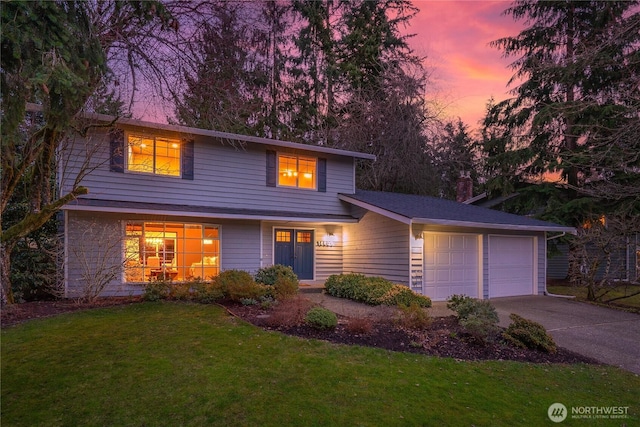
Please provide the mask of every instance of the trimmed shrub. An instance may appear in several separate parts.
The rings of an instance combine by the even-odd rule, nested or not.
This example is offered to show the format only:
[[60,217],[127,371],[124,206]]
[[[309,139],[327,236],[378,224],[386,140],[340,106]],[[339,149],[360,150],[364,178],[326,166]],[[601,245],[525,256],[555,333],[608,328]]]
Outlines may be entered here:
[[422,296],[417,294],[404,285],[394,284],[388,280],[381,277],[369,277],[359,274],[352,273],[348,274],[333,275],[328,278],[325,283],[325,292],[330,295],[337,297],[350,299],[356,301],[372,305],[378,305],[383,304],[387,305],[410,304],[414,301],[423,307],[427,307],[431,306],[431,300],[427,297]]
[[363,283],[367,280],[365,275],[352,273],[348,274],[331,275],[325,282],[325,292],[330,295],[341,298],[345,298],[360,301],[364,300],[364,288]]
[[419,305],[417,301],[413,301],[408,305],[399,304],[400,314],[396,317],[395,321],[399,326],[418,331],[428,328],[431,324],[431,318],[426,309]]
[[305,323],[314,328],[319,329],[334,329],[337,325],[337,316],[331,311],[321,307],[312,307],[307,313],[305,317]]
[[192,300],[200,303],[207,304],[212,303],[224,297],[224,293],[219,283],[215,281],[211,282],[200,281],[196,281],[191,285],[192,291]]
[[192,298],[191,283],[185,282],[183,283],[172,283],[169,287],[169,294],[167,298],[177,300],[191,300]]
[[165,299],[169,296],[170,292],[170,285],[168,282],[160,280],[155,280],[149,282],[145,284],[145,288],[143,296],[143,299],[147,301],[157,301]]
[[281,299],[285,299],[294,297],[298,292],[298,287],[299,283],[297,278],[293,279],[287,276],[277,276],[273,289],[274,297],[279,300]]
[[553,339],[542,325],[536,322],[524,318],[514,313],[509,315],[512,322],[503,333],[503,338],[514,345],[519,347],[540,350],[549,353],[556,353],[557,347]]
[[223,291],[224,295],[233,301],[239,302],[243,299],[257,299],[266,294],[266,290],[264,286],[257,284],[249,273],[245,271],[232,269],[224,271],[217,276],[216,276],[214,281],[220,288]]
[[254,278],[256,282],[262,284],[272,286],[276,284],[278,278],[285,277],[296,283],[296,286],[299,281],[297,276],[293,270],[290,266],[285,266],[280,264],[276,264],[271,266],[259,269],[256,273]]
[[485,342],[497,332],[499,319],[496,311],[489,301],[479,300],[463,295],[453,295],[448,299],[447,307],[457,313],[458,317],[458,321],[464,330],[480,342]]
[[410,306],[414,304],[424,308],[431,307],[432,303],[429,297],[417,294],[406,286],[397,284],[394,284],[389,291],[377,300],[381,304],[392,306],[398,305],[399,306]]
[[260,269],[255,275],[255,281],[260,284],[268,286],[267,293],[276,299],[284,299],[293,297],[297,294],[299,286],[299,279],[291,267],[278,264]]

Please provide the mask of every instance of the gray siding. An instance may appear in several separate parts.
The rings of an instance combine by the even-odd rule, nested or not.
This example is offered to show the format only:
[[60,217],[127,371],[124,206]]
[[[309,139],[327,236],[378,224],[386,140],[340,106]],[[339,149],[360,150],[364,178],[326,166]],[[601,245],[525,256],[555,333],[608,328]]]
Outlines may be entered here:
[[154,221],[209,224],[219,225],[221,246],[220,259],[221,270],[240,269],[253,273],[260,268],[260,223],[256,221],[239,221],[165,216],[112,214],[66,211],[65,232],[67,244],[65,269],[66,297],[79,297],[87,278],[100,265],[119,269],[116,279],[108,283],[103,292],[102,296],[124,296],[142,294],[144,285],[124,283],[124,271],[121,266],[124,261],[124,221]]
[[[606,255],[594,246],[589,247],[587,251],[591,260],[599,259],[601,263],[596,272],[595,280],[601,280],[607,276],[612,280],[633,280],[635,273],[635,240],[632,238],[627,246],[624,241],[613,247],[610,257],[609,271],[607,273]],[[547,265],[547,278],[562,280],[568,279],[569,265],[569,248],[568,244],[559,244],[556,251],[549,257]]]
[[344,239],[343,256],[345,273],[359,273],[371,276],[382,276],[394,282],[410,286],[410,226],[372,212],[368,212],[358,224],[344,225]]
[[[213,207],[303,212],[313,214],[348,214],[348,208],[336,198],[338,193],[354,193],[353,158],[286,149],[286,152],[327,158],[327,192],[301,189],[266,186],[266,147],[248,143],[244,148],[235,148],[219,140],[202,137],[195,138],[194,154],[194,180],[133,173],[118,173],[109,170],[109,142],[105,133],[95,133],[85,140],[77,139],[69,149],[75,155],[65,164],[62,181],[63,191],[66,191],[86,157],[84,153],[88,150],[92,152],[91,163],[94,168],[81,182],[90,190],[89,198],[108,200],[157,203]],[[166,136],[175,137],[180,135],[162,134]]]

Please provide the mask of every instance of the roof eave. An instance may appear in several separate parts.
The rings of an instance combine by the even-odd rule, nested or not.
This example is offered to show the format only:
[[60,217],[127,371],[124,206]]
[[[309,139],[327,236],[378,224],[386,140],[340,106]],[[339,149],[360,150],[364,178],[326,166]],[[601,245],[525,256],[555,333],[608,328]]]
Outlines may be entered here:
[[[197,128],[180,125],[155,123],[146,121],[112,116],[103,114],[93,113],[82,113],[82,117],[91,120],[103,122],[113,122],[120,125],[145,127],[170,132],[174,132],[191,135],[197,135],[242,142],[249,142],[263,145],[267,145],[336,155],[371,160],[376,160],[376,156],[371,154],[357,152],[332,148],[286,141],[258,137]],[[30,111],[41,111],[42,107],[38,104],[28,103],[27,108]]]
[[114,213],[136,215],[156,215],[165,216],[202,218],[213,219],[255,220],[270,221],[309,222],[336,223],[358,223],[358,219],[334,218],[329,219],[310,216],[306,217],[279,215],[262,215],[240,214],[213,212],[205,212],[166,210],[153,210],[137,208],[118,207],[108,206],[98,206],[76,205],[67,204],[60,209],[70,211],[110,213]]
[[409,225],[412,223],[411,218],[401,215],[396,213],[362,201],[344,194],[338,194],[339,199],[372,212],[373,212]]
[[526,225],[520,224],[489,223],[465,221],[424,218],[413,218],[412,223],[414,224],[435,225],[444,226],[491,229],[502,230],[525,231],[554,232],[565,232],[575,234],[576,232],[575,228],[562,226]]

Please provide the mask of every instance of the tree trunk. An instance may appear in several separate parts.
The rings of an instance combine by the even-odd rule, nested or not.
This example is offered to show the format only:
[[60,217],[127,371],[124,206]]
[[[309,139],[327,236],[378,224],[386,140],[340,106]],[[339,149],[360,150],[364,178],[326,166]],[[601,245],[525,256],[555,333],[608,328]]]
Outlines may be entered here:
[[10,272],[10,267],[11,263],[10,260],[12,251],[15,243],[0,244],[0,279],[1,283],[0,292],[0,302],[2,306],[15,303],[11,285]]

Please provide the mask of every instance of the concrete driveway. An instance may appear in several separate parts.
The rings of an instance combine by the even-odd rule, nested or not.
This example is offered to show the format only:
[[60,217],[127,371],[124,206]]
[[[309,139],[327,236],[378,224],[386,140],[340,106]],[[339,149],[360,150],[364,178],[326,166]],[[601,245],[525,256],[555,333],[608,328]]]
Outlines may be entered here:
[[640,315],[591,305],[563,298],[544,296],[522,296],[490,299],[500,316],[500,325],[506,327],[510,322],[509,315],[513,313],[542,324],[552,336],[558,345],[575,352],[640,375]]

